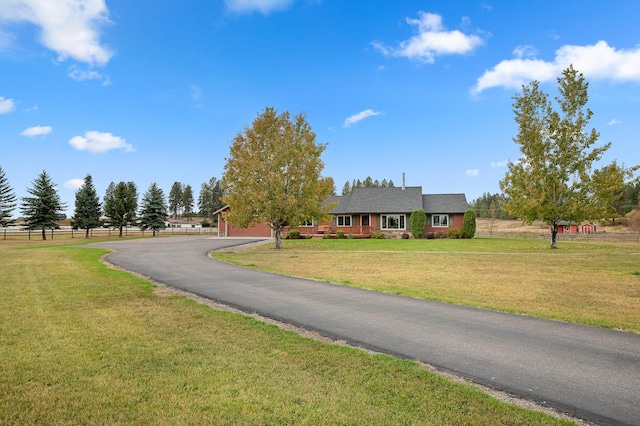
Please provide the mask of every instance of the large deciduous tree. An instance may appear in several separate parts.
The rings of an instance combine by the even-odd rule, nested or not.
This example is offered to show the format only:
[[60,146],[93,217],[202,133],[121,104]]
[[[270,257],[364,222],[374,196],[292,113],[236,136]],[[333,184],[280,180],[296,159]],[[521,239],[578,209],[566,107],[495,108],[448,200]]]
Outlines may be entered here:
[[66,206],[60,199],[55,185],[45,170],[32,182],[33,187],[26,190],[31,196],[22,198],[21,211],[28,230],[42,230],[42,239],[46,241],[46,229],[58,229],[59,227],[56,222]]
[[615,222],[615,219],[624,216],[625,212],[624,205],[625,189],[631,185],[634,174],[640,167],[638,166],[627,168],[623,165],[619,165],[614,160],[612,163],[599,169],[594,171],[592,178],[592,183],[595,194],[595,198],[601,211],[599,216],[603,219]]
[[326,203],[334,188],[333,179],[321,176],[324,166],[321,155],[326,148],[326,144],[316,143],[316,136],[302,113],[290,119],[289,111],[279,115],[275,109],[268,107],[254,120],[251,127],[247,127],[234,138],[224,170],[222,183],[225,193],[223,201],[231,207],[226,220],[240,227],[246,227],[255,222],[268,223],[275,235],[275,247],[279,249],[281,245],[281,229],[288,224],[295,225],[305,220],[323,218],[333,206]]
[[17,199],[15,194],[6,177],[4,170],[0,166],[0,224],[5,230],[4,238],[6,238],[6,227],[16,220],[12,218],[12,214],[17,204]]
[[586,106],[588,99],[588,85],[583,76],[571,66],[562,72],[562,76],[557,80],[559,95],[555,98],[560,111],[555,110],[547,94],[541,91],[537,80],[523,87],[522,93],[515,96],[513,107],[519,130],[514,142],[519,145],[522,156],[517,162],[509,162],[507,172],[500,184],[502,191],[509,197],[504,207],[511,214],[529,223],[540,218],[551,226],[551,248],[557,248],[556,240],[559,222],[564,220],[577,222],[598,218],[599,210],[595,201],[591,176],[592,166],[612,144],[608,143],[594,148],[600,134],[594,129],[586,130],[593,113]]
[[85,178],[83,184],[76,193],[75,200],[75,209],[72,223],[74,227],[86,230],[85,238],[89,238],[89,234],[91,229],[101,226],[101,216],[102,210],[98,195],[92,180],[92,176],[89,173]]
[[150,229],[153,231],[153,236],[156,236],[157,231],[166,228],[166,218],[168,214],[168,209],[164,194],[154,181],[143,195],[140,213],[140,225],[143,230]]
[[110,220],[111,226],[119,229],[119,237],[122,237],[124,227],[130,225],[134,224],[136,215],[138,195],[136,186],[134,182],[130,182],[126,183],[121,180],[117,185],[111,182],[105,193],[104,202],[104,208],[105,214]]
[[198,207],[201,216],[207,218],[213,222],[215,219],[213,213],[221,208],[225,205],[222,201],[223,191],[221,186],[221,182],[214,177],[212,177],[208,182],[202,183],[198,201]]

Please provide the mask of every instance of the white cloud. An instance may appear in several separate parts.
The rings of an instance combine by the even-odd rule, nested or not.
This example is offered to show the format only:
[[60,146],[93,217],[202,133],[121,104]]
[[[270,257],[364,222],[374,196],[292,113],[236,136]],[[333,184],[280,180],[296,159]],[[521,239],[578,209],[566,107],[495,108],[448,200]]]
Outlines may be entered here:
[[508,164],[508,160],[502,160],[504,161],[492,162],[491,161],[490,166],[493,167],[503,167],[507,165]]
[[354,124],[355,124],[364,119],[372,116],[376,116],[381,114],[381,112],[378,112],[371,109],[368,109],[351,116],[346,119],[343,125],[343,127],[347,128]]
[[102,26],[110,23],[108,16],[109,12],[104,0],[3,0],[0,9],[0,21],[13,22],[28,22],[40,28],[40,40],[44,46],[56,52],[60,61],[70,58],[92,65],[106,65],[113,53],[105,46],[101,44],[99,31]]
[[225,0],[225,4],[228,10],[237,13],[252,13],[257,11],[267,16],[270,12],[285,10],[293,4],[294,0]]
[[11,99],[7,99],[3,97],[0,97],[0,114],[3,114],[11,112],[15,110],[15,102]]
[[519,58],[530,57],[534,57],[537,53],[537,49],[534,47],[530,45],[519,45],[512,52],[515,57]]
[[80,188],[84,184],[84,180],[82,179],[72,179],[68,181],[63,185],[64,188],[76,190]]
[[478,169],[469,169],[471,170],[466,170],[465,172],[467,176],[474,177],[478,176],[480,172]]
[[427,13],[420,11],[418,14],[418,19],[407,18],[406,22],[411,25],[417,27],[417,34],[399,44],[396,48],[385,46],[384,44],[377,42],[372,43],[374,47],[386,55],[403,57],[427,63],[433,63],[436,56],[458,54],[466,54],[483,44],[483,40],[477,35],[469,35],[457,30],[451,31],[447,31],[442,23],[442,17],[437,14]]
[[133,146],[127,143],[124,138],[107,133],[95,131],[88,131],[82,136],[76,136],[69,140],[70,145],[81,151],[88,151],[94,153],[102,153],[114,149],[123,149],[127,152],[131,152],[134,151]]
[[46,135],[52,133],[52,127],[50,126],[42,126],[38,125],[38,126],[31,127],[24,130],[21,134],[21,135],[30,137],[41,136]]
[[617,119],[613,118],[615,119],[610,120],[607,124],[610,126],[612,126],[616,125],[621,124],[621,121]]
[[[640,46],[629,50],[622,49],[618,50],[608,45],[607,41],[600,41],[593,45],[581,46],[567,45],[559,48],[553,61],[549,62],[540,59],[519,57],[509,60],[504,60],[478,78],[477,82],[472,92],[476,94],[493,87],[513,88],[517,89],[533,80],[541,82],[553,81],[570,65],[590,79],[610,80],[615,82],[640,81]],[[517,49],[513,51],[517,57],[519,52]]]

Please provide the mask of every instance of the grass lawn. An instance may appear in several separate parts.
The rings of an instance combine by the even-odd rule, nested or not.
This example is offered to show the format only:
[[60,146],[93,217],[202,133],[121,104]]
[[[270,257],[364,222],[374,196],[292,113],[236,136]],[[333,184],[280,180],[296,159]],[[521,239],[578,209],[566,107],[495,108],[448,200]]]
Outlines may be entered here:
[[[448,381],[414,362],[366,353],[352,348],[318,342],[238,314],[214,310],[184,297],[156,294],[150,282],[100,264],[99,258],[107,251],[74,247],[79,241],[22,242],[0,241],[0,424],[38,425],[43,424],[368,424],[508,424],[527,425],[564,424],[568,422],[498,401],[470,386]],[[307,255],[288,249],[286,255]],[[272,252],[260,254],[273,260]]]
[[283,250],[275,251],[270,244],[246,250],[215,253],[215,257],[245,266],[385,292],[584,324],[640,332],[640,244],[619,244],[560,242],[558,251],[549,249],[548,242],[539,240],[495,239],[476,238],[469,240],[283,240]]

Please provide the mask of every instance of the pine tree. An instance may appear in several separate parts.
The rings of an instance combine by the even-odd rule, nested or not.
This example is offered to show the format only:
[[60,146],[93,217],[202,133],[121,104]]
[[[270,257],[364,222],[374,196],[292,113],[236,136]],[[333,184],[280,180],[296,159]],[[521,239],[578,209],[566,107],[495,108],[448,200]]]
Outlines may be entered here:
[[476,216],[474,210],[470,207],[465,213],[463,217],[462,232],[462,238],[469,239],[473,238],[475,234],[476,230]]
[[33,187],[26,190],[32,197],[23,197],[20,209],[24,218],[27,228],[31,230],[42,230],[42,239],[46,241],[46,229],[60,229],[56,222],[66,205],[62,203],[57,192],[56,187],[45,170],[32,183]]
[[99,227],[102,223],[100,218],[102,211],[100,202],[90,174],[85,177],[83,185],[76,191],[75,202],[75,210],[72,224],[79,229],[86,229],[85,238],[89,238],[89,233],[91,229]]
[[346,181],[342,189],[341,195],[343,196],[347,196],[351,194],[351,188],[349,182],[350,181]]
[[198,201],[198,206],[200,213],[200,215],[211,220],[213,222],[218,218],[214,218],[213,213],[222,208],[224,204],[221,199],[223,195],[222,187],[219,180],[213,177],[206,183],[202,183]]
[[111,226],[115,227],[119,229],[119,237],[123,236],[123,227],[134,224],[137,207],[137,201],[138,197],[136,184],[132,182],[125,183],[121,181],[116,185],[112,182],[107,189],[104,199],[104,210],[105,214],[110,220]]
[[171,214],[174,219],[176,219],[180,216],[182,212],[183,202],[183,187],[182,183],[175,181],[170,190],[168,198],[168,207]]
[[164,193],[154,181],[150,186],[143,196],[140,214],[140,222],[142,230],[152,229],[153,233],[153,236],[156,236],[156,232],[166,228],[166,220],[168,213],[168,208],[165,200]]
[[190,185],[186,185],[183,190],[182,197],[183,216],[188,220],[192,220],[191,219],[193,212],[194,204],[194,200],[192,188]]
[[4,170],[0,166],[0,224],[5,230],[4,238],[6,239],[6,227],[15,221],[12,217],[12,213],[16,206],[16,196],[7,179]]

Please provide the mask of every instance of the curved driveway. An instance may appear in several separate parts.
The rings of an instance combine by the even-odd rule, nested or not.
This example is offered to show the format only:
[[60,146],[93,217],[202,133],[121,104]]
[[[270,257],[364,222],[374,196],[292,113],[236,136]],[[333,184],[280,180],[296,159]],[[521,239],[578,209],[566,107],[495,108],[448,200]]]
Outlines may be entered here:
[[231,265],[209,258],[207,252],[251,241],[198,237],[176,237],[100,243],[90,245],[117,250],[108,256],[109,262],[166,284],[240,309],[301,327],[358,346],[410,359],[418,359],[435,367],[475,381],[486,386],[550,405],[568,413],[600,423],[640,425],[640,335],[544,320],[398,296],[262,272]]

